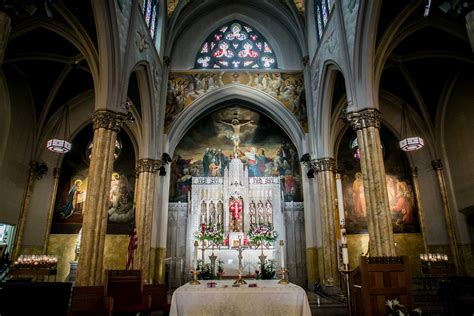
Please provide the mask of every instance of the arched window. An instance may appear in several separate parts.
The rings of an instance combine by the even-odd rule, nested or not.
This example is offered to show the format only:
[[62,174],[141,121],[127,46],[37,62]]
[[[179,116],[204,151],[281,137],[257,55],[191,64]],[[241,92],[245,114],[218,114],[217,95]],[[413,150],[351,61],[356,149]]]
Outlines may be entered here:
[[316,23],[317,34],[318,40],[320,40],[322,36],[324,30],[327,24],[330,15],[333,9],[334,5],[334,0],[315,0],[315,4],[314,11]]
[[231,21],[220,27],[209,35],[202,45],[201,45],[196,57],[195,68],[202,69],[270,69],[277,68],[277,60],[271,46],[265,38],[257,31],[253,28],[239,21]]
[[144,18],[145,22],[147,26],[152,39],[155,40],[157,26],[158,14],[158,4],[159,6],[158,0],[143,0],[142,7],[142,11]]

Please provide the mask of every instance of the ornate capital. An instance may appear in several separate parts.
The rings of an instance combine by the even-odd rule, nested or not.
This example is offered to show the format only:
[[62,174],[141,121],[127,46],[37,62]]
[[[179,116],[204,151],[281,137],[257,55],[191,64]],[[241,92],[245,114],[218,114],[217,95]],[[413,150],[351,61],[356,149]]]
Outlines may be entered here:
[[410,170],[412,177],[417,177],[418,175],[418,171],[417,167],[411,167]]
[[143,172],[156,173],[159,169],[161,165],[161,161],[159,160],[152,159],[148,158],[144,158],[137,161],[137,163],[135,171],[137,175]]
[[334,172],[336,169],[336,162],[334,158],[323,158],[316,160],[316,166],[317,166],[315,170],[319,172],[320,171],[330,171]]
[[443,169],[443,165],[441,159],[436,159],[431,162],[432,164],[433,169],[437,171],[437,170],[441,170]]
[[357,130],[372,127],[380,128],[381,118],[381,112],[376,109],[367,109],[357,112],[348,113],[347,118],[351,123],[352,129]]
[[93,115],[92,121],[93,123],[93,128],[96,129],[102,128],[112,130],[116,132],[119,132],[121,128],[126,117],[125,115],[108,111],[96,111]]

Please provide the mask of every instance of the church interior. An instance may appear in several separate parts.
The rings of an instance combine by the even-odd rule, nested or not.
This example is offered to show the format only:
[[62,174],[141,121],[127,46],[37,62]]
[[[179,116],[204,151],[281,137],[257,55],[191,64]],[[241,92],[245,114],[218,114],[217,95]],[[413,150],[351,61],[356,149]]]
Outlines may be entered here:
[[[142,0],[0,0],[0,301],[11,302],[21,294],[30,305],[0,304],[0,315],[47,311],[49,315],[75,315],[80,312],[185,315],[246,315],[255,311],[276,315],[384,315],[403,309],[405,313],[417,308],[430,315],[474,314],[474,148],[470,148],[474,133],[474,0]],[[218,295],[239,290],[245,299],[229,310],[232,300],[220,311]],[[277,301],[292,298],[288,306]]]

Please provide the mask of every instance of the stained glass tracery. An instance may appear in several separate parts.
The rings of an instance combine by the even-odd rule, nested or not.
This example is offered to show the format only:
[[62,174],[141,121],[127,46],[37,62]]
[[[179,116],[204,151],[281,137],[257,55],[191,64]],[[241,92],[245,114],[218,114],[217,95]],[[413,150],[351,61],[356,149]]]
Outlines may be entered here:
[[143,0],[142,5],[142,11],[145,22],[147,26],[152,39],[155,39],[157,26],[158,13],[158,9],[159,1],[157,0]]
[[315,0],[314,5],[315,3],[315,15],[317,34],[318,40],[320,40],[322,36],[322,34],[327,24],[332,11],[334,6],[334,1],[332,0]]
[[268,69],[277,68],[277,60],[271,46],[265,38],[257,31],[253,28],[239,21],[232,21],[220,27],[210,34],[201,46],[197,54],[195,64],[195,68],[202,69],[234,69],[238,68],[243,69]]

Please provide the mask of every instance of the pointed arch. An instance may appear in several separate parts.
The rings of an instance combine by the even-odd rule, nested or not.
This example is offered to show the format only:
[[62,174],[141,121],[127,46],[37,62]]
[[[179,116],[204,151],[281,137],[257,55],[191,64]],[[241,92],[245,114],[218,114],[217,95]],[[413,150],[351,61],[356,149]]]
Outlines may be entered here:
[[247,103],[251,103],[254,109],[266,115],[278,124],[288,135],[294,144],[299,156],[306,152],[306,145],[304,141],[304,132],[301,126],[292,113],[285,108],[282,104],[269,95],[252,88],[241,85],[227,85],[221,88],[217,89],[210,92],[204,97],[197,100],[189,107],[184,111],[180,113],[169,130],[168,137],[168,153],[172,156],[178,144],[187,131],[192,127],[196,120],[209,111],[224,107],[226,101],[239,100]]

